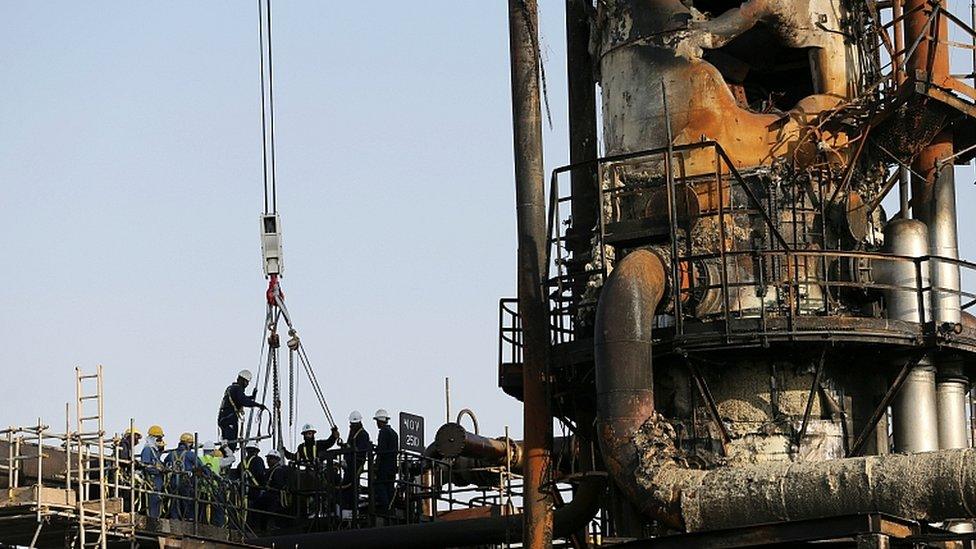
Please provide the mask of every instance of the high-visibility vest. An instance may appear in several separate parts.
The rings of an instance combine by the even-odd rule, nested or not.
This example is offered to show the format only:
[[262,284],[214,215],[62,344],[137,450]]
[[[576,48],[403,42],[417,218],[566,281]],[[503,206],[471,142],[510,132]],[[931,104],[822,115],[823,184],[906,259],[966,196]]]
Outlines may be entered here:
[[[309,462],[313,462],[317,460],[317,442],[313,441],[310,445],[307,443],[301,443],[299,450],[299,460]],[[308,455],[310,446],[311,448],[311,456]]]
[[216,475],[220,475],[220,464],[221,458],[218,457],[211,454],[206,454],[201,457],[201,461]]

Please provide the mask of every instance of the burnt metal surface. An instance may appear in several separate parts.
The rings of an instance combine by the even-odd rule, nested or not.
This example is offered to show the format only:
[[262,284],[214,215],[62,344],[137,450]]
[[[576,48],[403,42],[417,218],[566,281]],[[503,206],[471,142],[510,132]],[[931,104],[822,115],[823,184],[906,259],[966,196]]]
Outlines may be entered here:
[[[824,512],[851,513],[877,510],[835,490],[834,482],[856,482],[858,464],[923,467],[932,456],[889,457],[888,430],[912,432],[912,414],[924,400],[910,377],[924,368],[924,387],[939,385],[939,444],[961,446],[961,429],[943,427],[964,417],[960,402],[976,364],[976,333],[969,315],[945,315],[976,305],[976,293],[959,288],[960,270],[976,274],[976,264],[956,259],[951,166],[974,154],[966,148],[976,139],[976,89],[948,73],[948,27],[976,35],[939,0],[851,3],[838,0],[721,2],[705,0],[611,0],[590,6],[571,1],[570,84],[578,100],[592,73],[600,87],[604,158],[589,151],[590,103],[571,106],[573,164],[552,171],[549,216],[550,393],[553,415],[585,441],[601,443],[592,465],[608,469],[621,493],[646,516],[643,528],[709,528],[758,520],[807,519]],[[949,513],[971,516],[967,503],[946,511],[933,493],[926,503],[891,496],[899,489],[894,482],[860,487],[886,503],[885,511],[916,518]],[[923,248],[908,246],[881,201],[898,186],[901,215],[929,225]],[[763,515],[764,505],[776,506],[777,483],[803,483],[791,504],[798,512]],[[608,506],[610,529],[632,534],[640,529],[618,501]],[[521,397],[515,374],[519,361],[498,361],[504,391]],[[591,17],[589,57],[580,50],[585,12]],[[934,467],[929,485],[954,481],[958,469],[939,473]],[[847,467],[852,476],[838,481],[834,469]],[[935,428],[927,423],[920,430],[933,441]],[[725,498],[739,507],[717,512]],[[708,475],[717,481],[701,488],[696,484]],[[756,493],[735,490],[759,482]],[[889,420],[885,412],[893,403],[898,412]]]

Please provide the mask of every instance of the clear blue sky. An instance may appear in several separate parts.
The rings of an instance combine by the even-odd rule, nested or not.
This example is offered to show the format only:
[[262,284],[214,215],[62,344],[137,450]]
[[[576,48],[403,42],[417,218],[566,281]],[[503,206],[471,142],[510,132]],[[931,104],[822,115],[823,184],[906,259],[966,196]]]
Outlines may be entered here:
[[[257,367],[265,283],[260,265],[258,219],[262,203],[256,2],[6,2],[0,22],[0,179],[3,201],[0,241],[7,267],[0,296],[0,343],[6,388],[0,402],[2,425],[34,422],[38,415],[61,430],[65,403],[74,399],[73,366],[105,365],[108,429],[123,429],[132,416],[140,427],[159,422],[172,437],[185,429],[212,439],[219,397],[239,369]],[[443,419],[443,377],[451,376],[452,408],[472,407],[486,432],[499,435],[507,423],[520,435],[520,406],[496,388],[497,298],[515,293],[515,230],[506,3],[475,0],[432,3],[274,1],[279,208],[284,232],[287,300],[337,419],[356,407],[370,416],[377,407],[420,413],[428,418],[428,439]],[[564,23],[561,1],[542,6],[555,135],[547,144],[549,166],[566,163]],[[301,421],[325,422],[308,392],[302,395]]]
[[[132,416],[140,427],[159,422],[171,435],[194,430],[211,439],[219,397],[238,369],[257,367],[265,282],[261,273],[257,221],[261,206],[260,121],[255,1],[215,2],[6,2],[0,22],[0,180],[3,202],[0,230],[5,269],[0,299],[0,363],[7,377],[0,402],[0,425],[28,423],[40,416],[60,429],[65,401],[73,401],[73,366],[105,365],[108,429],[123,429]],[[452,377],[452,408],[474,408],[486,433],[521,432],[520,406],[496,388],[497,298],[515,293],[515,230],[506,3],[480,0],[429,2],[331,2],[279,0],[274,3],[279,203],[284,232],[287,299],[337,418],[356,408],[369,415],[378,407],[419,413],[428,417],[428,440],[443,417],[443,377]],[[546,163],[549,168],[566,163],[564,22],[561,1],[545,0],[540,10],[553,128],[546,128]],[[968,209],[975,197],[970,168],[958,169],[963,254],[973,256]],[[300,421],[324,422],[306,391]]]

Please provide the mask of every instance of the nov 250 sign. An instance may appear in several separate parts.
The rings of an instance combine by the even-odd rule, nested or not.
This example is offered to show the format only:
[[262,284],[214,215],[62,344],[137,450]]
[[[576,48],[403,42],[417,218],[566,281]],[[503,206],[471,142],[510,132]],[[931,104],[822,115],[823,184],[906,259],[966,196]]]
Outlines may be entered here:
[[424,436],[424,418],[421,416],[404,412],[400,412],[399,416],[400,436],[400,450],[422,453],[425,449]]

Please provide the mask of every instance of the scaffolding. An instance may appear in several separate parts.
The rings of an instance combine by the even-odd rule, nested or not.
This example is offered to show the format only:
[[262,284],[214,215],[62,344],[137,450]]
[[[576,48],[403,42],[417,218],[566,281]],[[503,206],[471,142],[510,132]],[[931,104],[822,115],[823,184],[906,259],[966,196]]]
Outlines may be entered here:
[[[355,452],[360,467],[347,467],[353,449],[343,448],[327,451],[314,464],[288,464],[288,485],[283,491],[261,486],[267,498],[288,503],[272,511],[250,499],[243,475],[237,476],[240,460],[215,474],[201,459],[192,471],[181,471],[164,463],[157,465],[165,481],[161,490],[148,478],[147,465],[137,456],[134,420],[130,419],[128,431],[122,435],[106,433],[104,414],[103,372],[101,365],[91,374],[75,368],[75,403],[65,405],[64,432],[55,432],[39,418],[35,425],[0,430],[0,485],[6,484],[6,495],[0,497],[0,546],[101,548],[160,543],[162,538],[203,540],[227,547],[245,546],[245,540],[274,534],[283,525],[308,531],[334,531],[517,514],[522,498],[521,478],[511,463],[490,467],[459,467],[450,459],[436,459],[419,452],[403,450],[396,451],[397,473],[394,482],[393,504],[385,510],[376,507],[378,451]],[[184,449],[197,457],[207,451],[195,434],[193,446]],[[161,502],[159,516],[149,516],[148,500],[155,496]],[[192,495],[174,488],[176,478],[192,484]]]
[[[36,425],[28,427],[11,427],[0,432],[5,448],[5,458],[0,460],[0,479],[5,478],[8,496],[0,501],[0,526],[4,535],[0,542],[22,544],[30,547],[50,546],[55,540],[74,547],[107,547],[110,538],[129,538],[132,533],[131,516],[124,512],[120,495],[124,485],[119,478],[109,487],[106,472],[112,457],[107,454],[109,444],[104,435],[102,372],[100,365],[94,374],[87,374],[76,368],[75,429],[70,428],[70,405],[66,405],[65,432],[56,434],[39,418]],[[21,533],[33,530],[28,538]]]

